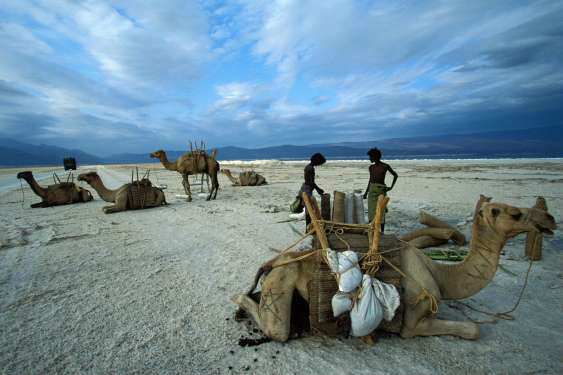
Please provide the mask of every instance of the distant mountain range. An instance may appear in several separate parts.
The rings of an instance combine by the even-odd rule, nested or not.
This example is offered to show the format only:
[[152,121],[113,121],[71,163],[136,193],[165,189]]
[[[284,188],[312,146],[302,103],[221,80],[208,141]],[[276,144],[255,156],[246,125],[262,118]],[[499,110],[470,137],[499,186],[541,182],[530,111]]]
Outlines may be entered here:
[[[553,126],[528,129],[476,133],[387,139],[370,141],[317,144],[300,146],[286,145],[254,149],[227,146],[218,148],[218,160],[288,159],[307,160],[314,152],[321,152],[329,159],[367,159],[366,151],[374,146],[381,149],[385,159],[426,158],[482,158],[553,157],[563,157],[563,126]],[[32,145],[8,139],[0,139],[0,166],[62,165],[63,157],[74,156],[79,164],[144,163],[156,161],[149,157],[149,152],[137,154],[119,154],[108,157],[97,157],[77,149],[69,149],[46,145]],[[169,159],[173,160],[186,151],[167,151]]]

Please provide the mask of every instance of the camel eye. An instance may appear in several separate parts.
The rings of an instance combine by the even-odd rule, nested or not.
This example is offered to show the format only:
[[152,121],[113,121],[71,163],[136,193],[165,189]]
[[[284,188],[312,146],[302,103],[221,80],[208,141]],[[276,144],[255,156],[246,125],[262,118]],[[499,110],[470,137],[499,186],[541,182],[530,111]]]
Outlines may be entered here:
[[497,217],[500,213],[500,210],[496,208],[493,208],[491,211],[493,217]]
[[519,221],[522,216],[522,213],[517,213],[519,214],[515,214],[511,215],[512,217],[515,221]]

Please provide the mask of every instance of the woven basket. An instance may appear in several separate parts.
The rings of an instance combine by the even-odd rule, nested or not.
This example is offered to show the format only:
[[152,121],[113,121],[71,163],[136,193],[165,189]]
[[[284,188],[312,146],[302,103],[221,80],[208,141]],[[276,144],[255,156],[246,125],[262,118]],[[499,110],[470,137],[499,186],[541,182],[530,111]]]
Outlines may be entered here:
[[309,296],[309,314],[310,326],[313,333],[331,336],[347,335],[350,330],[350,320],[347,314],[342,315],[341,317],[335,318],[332,311],[332,298],[338,290],[338,286],[330,269],[318,254],[317,259],[318,268],[308,286]]
[[145,182],[147,180],[143,180],[140,182],[135,182],[131,183],[128,189],[128,204],[130,209],[141,209],[147,206],[150,206],[153,200],[152,187],[149,181]]
[[[338,290],[338,286],[334,276],[328,266],[319,254],[317,257],[317,262],[318,266],[312,280],[309,284],[309,302],[310,324],[312,331],[316,334],[322,334],[332,336],[343,335],[347,335],[350,329],[350,322],[348,314],[344,314],[337,318],[333,318],[332,305],[332,298]],[[401,274],[383,260],[380,267],[374,276],[378,279],[382,281],[396,286],[401,297],[401,304],[396,312],[394,319],[390,323],[384,320],[378,328],[378,330],[399,333],[403,323],[404,302],[402,301],[403,293],[401,285]],[[399,248],[406,245],[393,236],[386,236],[382,238],[380,245],[380,249],[383,253],[384,251]],[[400,251],[392,251],[394,252],[384,253],[385,258],[398,268],[401,269],[401,262]],[[332,249],[342,247],[342,244],[331,243],[332,236],[328,236],[329,244]],[[367,252],[367,249],[357,248],[352,249],[360,254]],[[343,251],[344,249],[335,251]]]

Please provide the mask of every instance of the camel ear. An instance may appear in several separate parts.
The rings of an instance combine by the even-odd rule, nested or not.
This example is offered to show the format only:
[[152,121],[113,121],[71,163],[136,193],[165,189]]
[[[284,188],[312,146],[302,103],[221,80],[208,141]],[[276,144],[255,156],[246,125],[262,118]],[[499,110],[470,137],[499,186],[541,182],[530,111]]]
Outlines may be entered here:
[[491,211],[491,212],[493,216],[493,217],[497,217],[500,213],[500,210],[497,208],[493,208]]

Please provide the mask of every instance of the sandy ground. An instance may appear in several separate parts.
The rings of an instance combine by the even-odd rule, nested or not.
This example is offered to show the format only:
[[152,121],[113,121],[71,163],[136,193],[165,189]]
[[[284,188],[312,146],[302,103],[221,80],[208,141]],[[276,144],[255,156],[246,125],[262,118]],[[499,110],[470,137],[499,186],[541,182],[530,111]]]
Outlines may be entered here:
[[[98,198],[88,203],[38,209],[28,207],[39,200],[25,185],[24,200],[13,168],[0,171],[0,374],[200,373],[205,374],[249,373],[267,374],[561,374],[563,370],[563,232],[544,239],[543,260],[533,264],[527,289],[513,319],[482,325],[479,341],[469,341],[447,336],[406,339],[391,334],[382,336],[373,348],[359,340],[306,336],[284,343],[269,342],[255,347],[239,347],[238,338],[252,336],[254,326],[233,321],[234,306],[229,297],[247,290],[259,265],[276,254],[271,248],[282,249],[298,237],[289,223],[276,223],[287,218],[288,207],[301,183],[304,163],[259,162],[252,167],[267,178],[269,185],[261,187],[233,187],[224,176],[220,176],[221,189],[214,202],[196,194],[190,204],[174,196],[183,193],[179,176],[154,164],[140,166],[153,169],[152,182],[166,185],[170,206],[105,215],[100,208],[107,204]],[[386,232],[400,234],[418,227],[417,214],[422,208],[469,233],[469,218],[480,193],[491,196],[497,201],[523,207],[532,207],[538,194],[544,196],[560,227],[563,214],[563,165],[561,160],[485,161],[389,161],[401,177],[392,192]],[[482,309],[498,312],[510,309],[518,298],[529,262],[523,258],[525,235],[508,241],[497,276],[487,288],[464,302]],[[317,169],[317,183],[327,191],[366,189],[367,162],[331,162]],[[130,180],[131,166],[92,167],[80,171],[96,169],[111,188]],[[490,318],[460,307],[462,311],[441,303],[439,316],[462,320],[464,312],[475,320]],[[49,168],[34,168],[34,172],[41,173],[43,184],[52,183]],[[223,167],[237,170],[253,166],[224,163]],[[293,227],[302,230],[305,224],[299,221]]]

